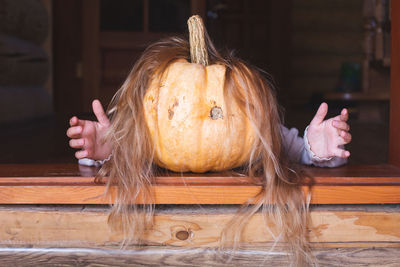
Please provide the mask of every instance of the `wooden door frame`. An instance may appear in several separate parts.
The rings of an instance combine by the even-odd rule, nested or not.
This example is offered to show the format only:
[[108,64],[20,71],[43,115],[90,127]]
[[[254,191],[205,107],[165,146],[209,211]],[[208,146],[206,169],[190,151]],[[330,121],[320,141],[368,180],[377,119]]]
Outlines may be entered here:
[[94,98],[99,98],[100,74],[100,26],[99,28],[100,20],[100,0],[86,0],[82,2],[82,74],[83,81],[82,85],[83,111],[86,112],[91,112],[91,100]]
[[[392,1],[391,26],[391,73],[390,104],[390,119],[389,126],[390,124],[389,135],[389,163],[396,166],[400,167],[400,76],[400,8],[400,1]],[[372,142],[375,140],[371,140]]]

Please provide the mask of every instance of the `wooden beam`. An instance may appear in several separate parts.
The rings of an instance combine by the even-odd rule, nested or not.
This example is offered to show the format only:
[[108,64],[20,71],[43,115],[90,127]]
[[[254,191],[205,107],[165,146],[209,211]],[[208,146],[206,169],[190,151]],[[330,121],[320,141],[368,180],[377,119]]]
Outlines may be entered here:
[[[392,179],[397,180],[400,176],[400,168],[392,165],[383,164],[377,165],[347,165],[336,168],[325,168],[307,167],[303,166],[300,172],[305,174],[312,178],[311,182],[314,184],[334,185],[341,184],[350,184],[359,185],[360,183],[375,184],[379,183],[385,179]],[[30,183],[38,179],[50,178],[49,182],[54,178],[59,178],[66,177],[74,181],[78,181],[82,178],[88,178],[92,179],[97,173],[99,169],[92,167],[88,167],[76,164],[0,164],[0,182],[7,178],[32,179],[28,181]],[[251,182],[249,178],[239,174],[238,172],[230,171],[214,173],[211,172],[199,174],[193,173],[180,173],[166,172],[160,175],[156,183],[176,183],[191,182],[194,184],[207,184],[214,183],[227,185],[233,183],[247,184]]]
[[[97,170],[72,164],[68,165],[0,165],[0,204],[109,204],[116,189],[111,188],[111,199],[104,195],[105,185],[93,183]],[[358,204],[381,203],[400,203],[400,168],[387,165],[370,166],[364,168],[350,166],[334,169],[305,168],[309,178],[304,181],[303,189],[305,193],[311,192],[311,204]],[[253,197],[261,190],[261,186],[249,177],[245,177],[233,172],[225,172],[223,173],[189,174],[166,173],[155,178],[155,183],[152,187],[155,199],[155,204],[241,204]]]
[[[229,263],[226,258],[221,258],[216,250],[204,248],[179,248],[168,246],[152,246],[150,247],[127,250],[92,248],[94,249],[70,248],[0,248],[0,264],[3,266],[39,266],[44,264],[48,266],[159,266],[266,266],[289,266],[288,257],[284,251],[269,251],[269,248],[255,248],[239,249],[235,254]],[[400,249],[396,248],[319,248],[313,252],[320,266],[397,266],[400,260]]]
[[[111,204],[115,190],[113,187],[111,191],[111,199],[104,195],[105,186],[93,185],[84,186],[56,186],[48,185],[32,186],[28,185],[22,186],[0,186],[0,204]],[[254,185],[244,186],[172,186],[155,185],[152,187],[155,198],[155,204],[242,204],[258,194],[261,190],[261,186]],[[367,204],[378,203],[383,204],[396,203],[400,203],[400,186],[351,186],[314,186],[311,191],[311,204]],[[309,193],[309,188],[305,186],[303,189],[305,193]],[[139,198],[137,203],[143,203]]]
[[390,121],[389,144],[389,163],[400,167],[400,98],[400,79],[399,75],[400,71],[400,1],[391,1],[392,14],[391,15],[392,22],[391,23],[391,73],[390,106]]
[[[82,247],[105,246],[118,246],[123,239],[122,233],[111,230],[107,223],[109,208],[61,207],[26,207],[22,208],[14,207],[0,207],[0,246],[23,246]],[[310,239],[314,247],[370,246],[393,247],[400,247],[400,229],[398,225],[400,218],[400,208],[381,208],[380,210],[364,208],[364,211],[356,210],[316,210],[311,212],[311,221],[308,227]],[[154,227],[146,232],[143,238],[144,245],[156,244],[189,247],[218,247],[221,233],[228,221],[232,219],[238,207],[220,207],[194,206],[190,208],[158,209],[154,218]],[[273,220],[265,222],[262,215],[257,213],[248,222],[243,234],[243,244],[255,246],[271,246],[273,239],[264,225],[268,224],[273,228]]]

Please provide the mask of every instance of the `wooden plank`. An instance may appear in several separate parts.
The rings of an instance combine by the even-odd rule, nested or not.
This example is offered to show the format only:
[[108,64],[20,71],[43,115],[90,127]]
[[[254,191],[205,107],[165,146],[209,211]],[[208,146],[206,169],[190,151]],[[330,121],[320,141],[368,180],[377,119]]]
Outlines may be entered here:
[[[95,186],[0,186],[0,204],[108,204],[112,202],[109,199],[103,196],[105,187],[103,186],[93,185]],[[237,187],[233,186],[172,186],[154,185],[153,190],[156,204],[244,204],[251,196],[255,196],[262,187],[257,186],[241,186]],[[137,203],[143,203],[139,198]]]
[[[72,165],[0,165],[0,204],[110,204],[110,199],[104,196],[104,184],[94,184],[94,177],[98,169]],[[352,204],[383,203],[400,203],[400,168],[388,165],[377,165],[379,166],[353,167],[344,167],[335,169],[305,168],[310,177],[304,181],[303,189],[305,193],[309,192],[311,187],[311,204]],[[262,190],[258,181],[234,172],[195,174],[191,173],[181,174],[168,172],[154,178],[155,182],[152,188],[156,204],[242,204]],[[112,188],[111,192],[116,189]]]
[[[73,248],[0,248],[0,264],[3,266],[36,266],[40,265],[53,266],[99,266],[244,266],[287,266],[290,264],[287,256],[285,252],[281,250],[277,250],[271,251],[267,248],[250,248],[240,249],[235,253],[230,261],[220,255],[217,250],[204,248],[179,248],[168,246],[152,246],[150,247],[125,250],[96,248],[91,249]],[[396,248],[321,248],[314,250],[314,254],[320,266],[397,266],[400,259],[400,249]]]
[[[400,178],[400,168],[389,164],[378,164],[376,165],[347,165],[335,168],[325,168],[309,167],[303,166],[299,171],[305,173],[311,177],[318,183],[324,183],[329,180],[329,184],[346,183],[344,184],[353,183],[358,184],[359,179],[366,179],[375,184],[384,178],[391,178],[396,179]],[[93,178],[97,173],[98,169],[93,167],[89,167],[76,164],[0,164],[0,181],[5,178],[9,178],[13,177],[18,178],[49,178],[53,179],[57,178],[68,177],[74,179],[85,177]],[[226,179],[226,183],[233,183],[239,179],[244,183],[249,183],[250,181],[248,177],[242,175],[238,172],[230,171],[214,173],[213,172],[197,174],[195,173],[183,173],[165,172],[160,174],[159,178],[166,179],[181,179],[186,178],[185,183],[191,181],[212,183],[216,180]]]
[[399,197],[400,190],[400,186],[316,186],[312,188],[311,195],[311,204],[361,204],[382,203],[380,204],[389,203],[400,203],[400,195]]
[[392,14],[391,15],[392,22],[391,23],[391,73],[390,77],[391,81],[390,98],[390,121],[389,144],[389,163],[400,167],[400,107],[400,78],[398,74],[400,73],[400,1],[391,1]]
[[317,178],[320,177],[324,179],[330,178],[335,179],[343,179],[348,180],[345,182],[350,182],[350,180],[364,178],[372,178],[378,180],[383,177],[400,177],[400,168],[389,164],[380,164],[374,165],[346,165],[341,167],[335,168],[325,168],[309,167],[303,168],[305,172],[309,173],[310,176]]
[[[0,204],[109,204],[113,201],[104,196],[104,186],[95,185],[81,186],[27,186],[0,186]],[[252,185],[248,186],[190,186],[174,185],[170,186],[158,185],[152,187],[155,198],[155,204],[242,204],[259,193],[261,189],[261,186]],[[311,192],[311,204],[364,204],[379,203],[381,204],[400,203],[400,186],[355,186],[351,185],[349,186],[313,186]],[[305,193],[309,192],[309,187],[305,186],[303,188]],[[137,203],[143,203],[139,198]]]
[[[218,186],[222,185],[229,186],[245,186],[254,185],[254,181],[248,177],[225,176],[205,177],[172,176],[170,177],[155,177],[155,185],[194,186]],[[0,177],[0,186],[36,186],[40,185],[45,186],[92,186],[104,184],[108,178],[104,178],[101,184],[94,184],[94,177]],[[400,185],[400,177],[350,177],[316,177],[304,181],[303,184],[308,185],[320,186],[324,185],[335,186],[342,185],[346,186],[355,185],[377,186],[382,185],[392,185],[396,186]]]
[[[84,209],[80,207],[74,208],[23,208],[1,207],[0,212],[0,246],[30,246],[77,247],[114,246],[123,240],[122,234],[111,230],[107,223],[108,208]],[[400,218],[400,210],[397,208],[390,212],[386,211],[360,211],[356,210],[342,211],[318,210],[310,212],[311,222],[308,227],[310,235],[310,240],[315,247],[346,246],[365,246],[400,247],[400,229],[398,225]],[[191,210],[177,209],[156,212],[154,219],[154,227],[146,232],[143,238],[144,244],[150,244],[196,247],[218,247],[221,233],[228,221],[232,219],[237,207],[215,207],[211,208],[194,206]],[[243,233],[243,243],[260,246],[271,246],[273,239],[265,227],[265,222],[262,215],[258,213],[250,219]],[[273,221],[267,220],[268,225],[273,225]],[[188,233],[182,237],[179,233]]]

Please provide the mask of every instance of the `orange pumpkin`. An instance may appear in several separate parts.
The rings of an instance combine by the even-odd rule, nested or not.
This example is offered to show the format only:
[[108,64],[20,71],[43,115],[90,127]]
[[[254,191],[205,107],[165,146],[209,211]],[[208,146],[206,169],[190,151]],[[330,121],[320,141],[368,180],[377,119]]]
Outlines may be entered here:
[[171,64],[164,73],[165,77],[161,81],[161,87],[157,81],[152,83],[146,94],[144,103],[146,120],[155,149],[155,162],[161,166],[176,171],[187,171],[198,172],[227,170],[242,165],[248,160],[255,137],[254,132],[247,117],[240,109],[234,99],[225,99],[223,91],[224,87],[225,67],[221,65],[204,66],[200,64],[190,63],[184,60],[180,60]]
[[[153,79],[144,98],[144,105],[146,121],[155,149],[155,162],[159,165],[174,171],[185,171],[199,172],[227,170],[242,165],[248,161],[255,138],[255,134],[249,120],[239,107],[233,98],[224,98],[224,88],[226,67],[220,64],[208,65],[197,62],[191,63],[183,59],[179,59],[169,65],[164,72],[159,74],[162,80]],[[199,18],[195,16],[188,21],[191,39],[197,39],[191,43],[191,47],[200,47],[200,51],[204,52],[201,47],[204,47],[202,35],[202,24]]]

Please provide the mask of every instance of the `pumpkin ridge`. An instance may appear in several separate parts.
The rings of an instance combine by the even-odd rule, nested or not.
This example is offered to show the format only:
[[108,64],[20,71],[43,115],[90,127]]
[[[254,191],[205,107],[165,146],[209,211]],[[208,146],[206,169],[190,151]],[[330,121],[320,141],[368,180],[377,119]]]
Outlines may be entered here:
[[[200,162],[204,162],[204,155],[208,152],[203,150],[203,141],[204,121],[202,117],[202,113],[200,110],[199,113],[200,117],[196,120],[201,123],[197,129],[193,129],[194,134],[195,146],[195,156],[191,158],[191,166],[190,170],[194,172],[202,172],[204,165]],[[196,102],[196,106],[204,105],[205,95],[205,90],[202,90],[202,88],[206,88],[207,84],[207,75],[206,68],[202,67],[198,69],[199,73],[202,77],[201,82],[201,86],[199,90],[195,90],[195,92],[198,96]]]

